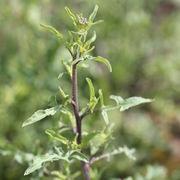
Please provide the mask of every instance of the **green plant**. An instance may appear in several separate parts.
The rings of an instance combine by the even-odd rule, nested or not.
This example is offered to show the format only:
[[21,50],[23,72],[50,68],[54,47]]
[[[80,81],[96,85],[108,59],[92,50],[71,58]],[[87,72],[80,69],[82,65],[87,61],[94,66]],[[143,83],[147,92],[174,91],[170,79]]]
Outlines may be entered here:
[[[70,121],[66,121],[60,120],[59,124],[53,130],[48,128],[45,132],[49,137],[52,144],[52,148],[47,153],[43,155],[34,156],[29,168],[25,171],[25,175],[28,175],[37,170],[41,170],[42,174],[52,176],[56,179],[74,179],[79,176],[80,172],[76,170],[72,171],[70,167],[79,161],[81,162],[84,172],[86,180],[89,180],[91,175],[89,170],[94,163],[99,160],[123,153],[129,158],[134,160],[134,149],[130,149],[126,147],[121,147],[113,149],[111,148],[109,152],[106,152],[108,146],[112,139],[112,127],[109,121],[108,115],[108,111],[119,109],[120,111],[124,111],[134,106],[144,103],[148,103],[152,101],[151,99],[147,99],[140,97],[133,97],[125,99],[119,96],[112,95],[109,97],[117,103],[109,106],[104,104],[103,93],[100,88],[97,95],[95,94],[95,90],[92,82],[90,78],[86,78],[90,93],[89,97],[89,101],[85,107],[81,109],[79,108],[78,99],[78,90],[77,67],[89,61],[95,61],[104,63],[111,73],[112,67],[108,60],[100,56],[95,57],[91,55],[91,53],[95,47],[91,45],[96,39],[96,33],[94,30],[91,37],[89,39],[89,34],[91,27],[103,21],[94,21],[96,15],[99,7],[96,5],[92,13],[87,20],[81,13],[76,15],[67,7],[65,7],[66,11],[73,23],[74,27],[74,31],[68,31],[69,35],[68,37],[63,36],[61,33],[54,28],[48,25],[41,24],[42,27],[47,30],[56,35],[56,37],[64,43],[64,45],[71,55],[71,59],[62,62],[62,63],[70,77],[72,84],[72,96],[67,94],[60,86],[59,90],[61,97],[61,104],[58,100],[54,102],[55,106],[44,110],[38,110],[28,119],[23,124],[24,127],[39,121],[49,116],[53,116],[56,114]],[[105,122],[104,127],[100,130],[89,132],[82,132],[82,124],[86,116],[96,112],[100,112]],[[53,171],[50,166],[50,171],[45,163],[53,161],[64,162],[63,167],[60,171]],[[60,78],[63,76],[63,72],[58,77]],[[100,152],[104,152],[103,154],[99,155]]]

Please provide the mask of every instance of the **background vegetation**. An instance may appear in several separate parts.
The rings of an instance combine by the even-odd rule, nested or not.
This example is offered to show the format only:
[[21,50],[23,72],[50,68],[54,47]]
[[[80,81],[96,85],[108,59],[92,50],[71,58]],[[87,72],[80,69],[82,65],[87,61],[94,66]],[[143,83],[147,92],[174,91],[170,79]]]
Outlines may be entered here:
[[[44,130],[53,126],[53,120],[48,119],[26,129],[21,127],[24,120],[40,107],[47,107],[51,96],[58,92],[57,85],[63,85],[71,93],[71,85],[66,79],[58,80],[58,76],[62,68],[61,62],[62,58],[67,57],[68,53],[55,38],[42,30],[39,25],[41,23],[50,24],[63,33],[72,25],[63,7],[68,6],[78,12],[82,12],[86,16],[91,12],[95,4],[99,5],[98,19],[104,19],[103,23],[96,27],[97,34],[96,49],[94,53],[110,59],[113,69],[112,74],[102,65],[89,64],[90,75],[97,87],[102,88],[107,102],[110,94],[117,94],[123,97],[136,96],[142,96],[156,99],[154,103],[132,109],[124,113],[114,112],[110,114],[114,122],[115,135],[117,144],[125,145],[136,148],[137,161],[130,161],[120,155],[114,158],[109,162],[104,164],[104,170],[102,174],[102,179],[108,179],[132,176],[136,179],[165,179],[180,180],[180,83],[179,79],[180,75],[180,22],[180,0],[90,0],[60,0],[31,0],[27,1],[19,0],[0,0],[0,7],[0,148],[0,179],[4,180],[29,179],[29,177],[23,177],[23,173],[27,166],[19,150],[26,152],[42,152],[48,145]],[[88,88],[84,79],[89,73],[85,69],[81,69],[79,75],[79,85],[83,88],[79,94],[84,102],[88,99]],[[83,128],[100,127],[103,121],[100,117],[88,117]],[[97,167],[103,166],[97,163]],[[94,175],[99,172],[93,171]]]

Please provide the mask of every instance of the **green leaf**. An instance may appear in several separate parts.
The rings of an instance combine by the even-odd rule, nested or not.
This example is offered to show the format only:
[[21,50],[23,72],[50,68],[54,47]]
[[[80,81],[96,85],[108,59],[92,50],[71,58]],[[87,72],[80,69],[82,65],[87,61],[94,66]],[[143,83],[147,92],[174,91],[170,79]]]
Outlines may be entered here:
[[35,112],[32,116],[25,121],[24,122],[22,126],[23,127],[27,126],[28,125],[32,124],[43,119],[48,116],[52,116],[58,111],[59,107],[57,106],[44,110],[39,110]]
[[89,21],[93,22],[95,18],[99,7],[97,6],[99,5],[95,5],[95,7],[93,11],[89,17]]
[[78,151],[74,151],[70,154],[69,159],[71,160],[72,159],[76,159],[84,162],[87,163],[89,162],[88,158],[86,157],[87,156],[82,153]]
[[105,21],[103,20],[99,20],[94,22],[93,21],[93,25],[99,24]]
[[108,138],[109,134],[104,132],[104,130],[102,131],[93,138],[91,142],[90,140],[90,147],[91,155],[96,154],[97,152],[102,150],[102,147],[104,150],[105,144],[108,144]]
[[54,176],[58,177],[58,179],[65,180],[67,180],[68,177],[61,172],[57,171],[53,171],[50,173]]
[[106,124],[107,126],[109,124],[109,120],[107,112],[104,110],[103,109],[101,113]]
[[71,147],[73,150],[78,149],[79,149],[79,144],[77,143],[78,133],[76,133],[76,134],[73,141],[71,143]]
[[83,46],[83,44],[80,39],[77,40],[77,44],[79,47],[80,53],[83,54],[85,50]]
[[85,43],[84,48],[88,50],[92,42],[93,43],[96,39],[96,33],[97,32],[93,31],[93,36]]
[[88,105],[91,111],[91,113],[92,113],[98,101],[98,100],[95,96],[94,86],[93,85],[91,79],[87,78],[86,79],[86,80],[89,86],[90,94],[90,99]]
[[63,36],[60,32],[53,27],[49,25],[41,24],[39,25],[48,31],[56,35],[57,38],[61,39]]
[[141,97],[133,97],[125,99],[124,99],[120,96],[111,95],[110,98],[116,101],[116,105],[110,106],[105,106],[103,100],[103,95],[101,90],[99,90],[99,97],[101,104],[102,111],[101,113],[106,124],[107,126],[109,123],[109,121],[107,111],[116,110],[116,109],[120,109],[120,111],[124,111],[134,106],[136,106],[140,104],[152,102],[154,100],[150,99],[146,99]]
[[62,108],[61,110],[61,114],[62,113],[67,116],[70,121],[72,125],[72,127],[75,127],[75,118],[73,114],[70,112],[72,111],[70,111],[66,108]]
[[89,86],[90,94],[90,101],[93,101],[94,97],[95,99],[95,94],[94,87],[90,78],[86,78],[86,80]]
[[64,151],[63,151],[62,147],[60,147],[54,146],[55,151],[56,151],[59,156],[63,156],[64,155]]
[[118,96],[111,95],[110,98],[116,101],[117,105],[116,108],[120,108],[120,111],[124,111],[132,107],[145,103],[149,103],[153,101],[152,99],[148,99],[140,97],[131,97],[124,100],[122,97]]
[[92,160],[93,162],[98,161],[105,158],[111,158],[109,157],[124,153],[129,159],[136,160],[136,157],[134,155],[135,149],[130,149],[125,146],[124,147],[120,147],[116,149],[111,152],[106,153],[101,155],[102,156],[92,158]]
[[61,79],[65,73],[66,72],[63,72],[58,75],[58,79]]
[[63,136],[59,134],[58,135],[55,131],[48,129],[44,132],[52,138],[55,139],[63,144],[68,145],[69,144],[69,140]]
[[64,66],[67,72],[72,79],[72,66],[68,65],[63,59],[62,63]]
[[24,175],[28,175],[37,170],[41,168],[43,164],[43,163],[47,162],[51,161],[50,162],[59,160],[60,159],[62,158],[56,154],[44,154],[46,155],[38,156],[34,157],[33,162],[30,166],[31,167],[27,168],[24,174]]
[[99,89],[98,94],[99,92],[99,96],[101,107],[104,107],[104,101],[102,89]]
[[82,144],[81,142],[81,147],[83,147],[87,145],[88,145],[88,144],[94,137],[100,133],[101,132],[96,131],[95,132],[91,132],[85,135],[83,135]]
[[77,24],[76,23],[77,19],[75,14],[66,6],[65,9],[70,18],[73,20],[73,23],[76,27]]
[[99,97],[102,110],[102,112],[101,113],[104,120],[107,126],[109,124],[109,120],[107,112],[104,110],[102,109],[105,107],[104,102],[102,89],[99,89],[99,93],[98,91],[99,95]]
[[56,96],[50,96],[49,100],[48,101],[48,106],[49,106],[53,107],[54,105],[54,107],[57,106]]
[[123,147],[119,147],[118,149],[114,150],[114,154],[124,153],[129,159],[136,160],[136,157],[134,155],[135,151],[134,147],[133,149],[129,149],[129,148],[125,146]]
[[72,179],[77,179],[78,175],[79,177],[81,173],[80,171],[76,171],[75,173],[71,174]]
[[96,56],[98,57],[93,57],[92,60],[96,60],[95,61],[104,63],[106,65],[110,72],[112,72],[112,67],[109,61],[106,59],[100,56]]
[[63,98],[67,98],[69,96],[66,94],[65,93],[61,87],[60,86],[58,87],[61,94]]

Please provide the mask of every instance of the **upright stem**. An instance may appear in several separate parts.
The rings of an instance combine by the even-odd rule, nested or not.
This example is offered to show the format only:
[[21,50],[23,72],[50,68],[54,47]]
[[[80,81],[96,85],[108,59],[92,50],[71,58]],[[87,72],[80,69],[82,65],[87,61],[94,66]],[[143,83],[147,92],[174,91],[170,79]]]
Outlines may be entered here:
[[88,163],[84,163],[82,164],[84,171],[86,180],[90,180],[89,170],[90,166]]
[[73,64],[72,80],[72,89],[73,101],[73,105],[74,113],[76,121],[76,131],[78,134],[78,136],[77,141],[79,145],[81,142],[82,137],[81,126],[81,117],[79,115],[78,97],[78,93],[77,80],[77,68],[76,63],[74,66]]
[[[78,134],[77,143],[80,144],[81,144],[82,136],[82,118],[84,118],[79,115],[78,97],[78,93],[77,78],[77,66],[78,65],[74,64],[72,70],[73,71],[72,74],[72,91],[73,101],[73,105],[74,113],[76,121],[76,131]],[[86,180],[90,180],[89,169],[89,164],[85,163],[82,163],[83,168],[84,170],[85,178]]]

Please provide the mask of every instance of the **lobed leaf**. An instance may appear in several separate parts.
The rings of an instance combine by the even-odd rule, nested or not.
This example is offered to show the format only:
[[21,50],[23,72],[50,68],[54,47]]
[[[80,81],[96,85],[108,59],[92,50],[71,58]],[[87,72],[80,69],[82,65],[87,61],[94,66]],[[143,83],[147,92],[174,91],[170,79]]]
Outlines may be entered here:
[[43,119],[48,116],[52,116],[58,111],[59,107],[57,106],[44,110],[39,110],[35,112],[32,116],[25,121],[24,122],[22,126],[23,127],[27,126],[28,125],[32,124]]
[[46,155],[38,156],[34,157],[33,162],[26,170],[24,174],[24,175],[28,175],[37,170],[41,168],[43,164],[43,163],[48,162],[56,161],[62,158],[63,159],[65,158],[58,156],[60,155],[54,154],[44,154]]
[[63,36],[60,32],[53,27],[49,25],[41,24],[39,25],[48,31],[56,35],[57,38],[61,39]]
[[125,147],[120,147],[116,149],[111,152],[106,153],[101,155],[102,156],[92,158],[90,163],[92,164],[93,163],[100,160],[105,158],[109,158],[116,155],[124,153],[129,159],[136,160],[136,157],[134,155],[135,149],[129,149],[128,147],[124,146]]
[[124,111],[132,107],[145,103],[149,103],[153,101],[154,100],[140,97],[131,97],[124,100],[122,97],[118,96],[111,95],[110,98],[116,101],[117,105],[117,107],[121,108],[120,109],[120,111]]

